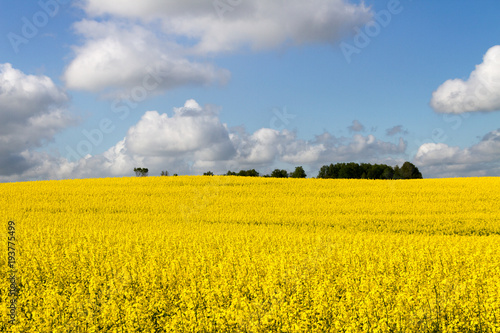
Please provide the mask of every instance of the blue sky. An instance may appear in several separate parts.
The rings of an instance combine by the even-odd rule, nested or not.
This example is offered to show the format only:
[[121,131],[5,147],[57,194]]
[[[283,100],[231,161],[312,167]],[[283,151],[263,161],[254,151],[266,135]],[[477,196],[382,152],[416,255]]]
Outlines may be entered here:
[[396,165],[408,160],[418,166],[425,177],[500,176],[500,30],[498,1],[398,1],[288,0],[192,1],[42,0],[26,2],[3,1],[0,5],[0,135],[0,181],[132,176],[134,167],[149,167],[151,175],[159,175],[162,170],[180,174],[224,173],[228,170],[254,168],[264,174],[277,167],[291,170],[301,164],[310,176],[315,176],[321,165],[340,162],[366,162]]

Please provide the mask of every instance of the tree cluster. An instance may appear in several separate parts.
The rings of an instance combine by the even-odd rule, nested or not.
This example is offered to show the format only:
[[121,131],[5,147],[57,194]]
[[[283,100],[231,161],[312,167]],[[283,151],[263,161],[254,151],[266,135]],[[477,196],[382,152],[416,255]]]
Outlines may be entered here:
[[[295,168],[295,171],[290,173],[286,170],[282,169],[274,169],[270,175],[263,175],[263,177],[282,178],[306,178],[307,176],[302,166],[300,166]],[[237,173],[232,171],[228,171],[225,175],[234,176],[259,177],[260,174],[254,169],[249,170],[242,170]]]
[[270,175],[266,175],[263,177],[282,178],[306,178],[307,176],[302,166],[297,166],[294,171],[289,173],[287,170],[281,169],[274,169]]
[[229,170],[226,174],[226,175],[231,176],[238,176],[255,177],[259,177],[260,174],[254,169],[250,169],[252,170],[242,170],[237,173]]
[[416,166],[409,162],[405,162],[401,167],[397,166],[393,167],[383,164],[370,164],[364,163],[360,164],[351,162],[352,163],[341,163],[326,165],[322,166],[318,174],[317,178],[331,178],[336,179],[336,178],[359,179],[423,179],[422,175]]
[[148,172],[149,172],[148,168],[134,168],[134,173],[135,171],[136,176],[140,177],[144,177],[148,176]]
[[[393,167],[383,164],[356,163],[352,162],[350,163],[341,163],[326,165],[322,166],[318,174],[317,178],[336,178],[359,179],[422,179],[422,175],[416,166],[409,162],[405,162],[401,167],[397,166]],[[274,169],[270,175],[263,175],[263,177],[282,178],[306,178],[307,176],[302,166],[297,166],[293,172],[289,172],[283,169]],[[229,171],[224,175],[233,176],[259,177],[261,175],[254,169],[242,170],[238,172]],[[143,177],[148,176],[148,168],[134,168],[135,176]],[[205,176],[214,176],[213,172],[209,171],[202,174]],[[169,171],[162,171],[160,176],[169,176]],[[177,174],[172,175],[177,177]]]

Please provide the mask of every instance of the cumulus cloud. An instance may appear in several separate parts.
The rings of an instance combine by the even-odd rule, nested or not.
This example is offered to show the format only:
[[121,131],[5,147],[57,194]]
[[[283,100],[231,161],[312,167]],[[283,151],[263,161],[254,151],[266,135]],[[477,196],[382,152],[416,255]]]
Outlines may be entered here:
[[9,122],[15,122],[32,115],[38,109],[42,110],[42,113],[56,106],[60,106],[68,101],[68,97],[59,87],[58,89],[49,77],[41,76],[27,75],[20,71],[14,68],[8,63],[0,64],[0,102],[2,107],[0,115],[0,120],[2,124]]
[[273,48],[289,43],[296,45],[311,43],[337,42],[343,35],[352,31],[354,27],[363,25],[371,19],[373,12],[363,4],[352,4],[344,0],[312,0],[308,1],[296,0],[281,1],[251,0],[236,2],[189,0],[180,1],[174,0],[117,1],[113,0],[98,1],[94,0],[86,0],[83,5],[89,15],[94,16],[111,15],[117,17],[137,19],[148,22],[159,19],[162,23],[164,32],[172,35],[188,37],[194,40],[194,50],[201,54],[233,51],[248,46],[255,50]]
[[203,155],[204,159],[213,160],[227,159],[234,153],[234,149],[230,141],[227,129],[220,121],[215,111],[208,108],[202,108],[195,100],[188,100],[183,107],[174,109],[173,117],[153,111],[146,112],[139,122],[128,130],[126,140],[128,150],[132,153],[153,156],[172,156],[190,153],[197,153]]
[[62,76],[68,88],[98,92],[115,89],[103,95],[117,96],[116,90],[123,95],[135,87],[146,84],[155,88],[147,90],[149,95],[186,85],[224,84],[230,79],[230,72],[196,59],[206,59],[206,55],[215,55],[247,49],[260,50],[315,43],[332,43],[351,33],[354,27],[367,23],[374,13],[363,4],[351,4],[345,0],[293,0],[285,1],[249,0],[233,4],[224,2],[222,8],[217,1],[183,0],[105,1],[85,0],[80,3],[90,18],[75,23],[74,29],[83,39],[82,45],[73,47],[74,57]]
[[96,177],[131,176],[134,167],[148,167],[152,175],[166,169],[172,173],[185,174],[200,174],[208,170],[218,173],[224,173],[228,170],[255,168],[265,172],[272,168],[275,163],[289,163],[291,168],[297,165],[306,165],[313,169],[318,168],[324,163],[356,161],[381,162],[393,161],[405,155],[406,143],[401,139],[396,143],[382,141],[372,135],[364,136],[356,134],[352,137],[337,137],[327,132],[317,136],[312,140],[298,139],[297,133],[284,129],[261,128],[250,134],[242,127],[229,128],[220,121],[217,108],[209,105],[201,106],[194,100],[188,100],[182,107],[174,108],[172,116],[156,111],[147,111],[136,124],[130,127],[126,136],[115,145],[102,154],[87,157],[71,162],[64,158],[51,156],[46,153],[25,151],[20,155],[27,164],[27,168],[10,176],[0,177],[0,181],[13,180],[77,178]]
[[444,83],[434,92],[430,103],[432,108],[437,112],[446,113],[453,113],[457,114],[466,112],[489,111],[500,110],[500,44],[489,49],[485,55],[481,64],[477,65],[475,69],[467,80],[457,79],[448,80]]
[[108,14],[116,16],[134,18],[139,17],[147,20],[167,15],[185,15],[192,13],[192,15],[214,11],[214,6],[211,1],[199,0],[176,1],[172,0],[161,1],[157,0],[129,1],[117,0],[105,0],[101,1],[95,0],[87,0],[83,2],[84,9],[92,16],[100,16]]
[[238,153],[236,159],[239,163],[245,166],[256,166],[268,164],[272,164],[278,156],[285,142],[288,131],[280,131],[268,128],[262,128],[251,134],[249,134],[244,131],[239,133],[233,133],[231,138],[237,149]]
[[436,177],[476,176],[498,176],[500,173],[500,129],[491,132],[484,136],[479,143],[467,148],[451,147],[443,143],[426,143],[420,146],[415,157],[414,162],[426,172]]
[[185,85],[195,84],[202,85],[215,83],[224,84],[230,78],[230,73],[226,70],[217,68],[211,64],[193,62],[188,60],[183,56],[179,46],[173,42],[159,37],[153,32],[139,25],[113,22],[100,22],[89,20],[83,20],[74,25],[75,31],[86,39],[82,46],[74,47],[75,57],[68,66],[63,74],[63,78],[68,88],[92,91],[101,91],[111,88],[118,90],[125,94],[135,87],[143,87],[151,95],[160,93],[166,90]]
[[65,92],[56,86],[50,78],[42,76],[27,75],[12,67],[10,63],[0,64],[0,174],[7,175],[13,174],[30,168],[30,163],[22,153],[29,149],[37,148],[52,140],[55,134],[72,125],[76,122],[67,111],[66,106],[69,99]]

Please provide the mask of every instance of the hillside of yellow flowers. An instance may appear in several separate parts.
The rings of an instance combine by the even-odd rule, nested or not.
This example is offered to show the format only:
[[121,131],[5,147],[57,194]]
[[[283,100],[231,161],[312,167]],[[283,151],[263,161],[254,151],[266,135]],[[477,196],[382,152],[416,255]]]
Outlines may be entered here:
[[5,245],[13,234],[12,249],[5,246],[1,257],[0,332],[494,332],[500,332],[500,178],[432,179],[402,181],[252,178],[227,176],[199,177],[182,176],[46,181],[0,184],[0,211]]

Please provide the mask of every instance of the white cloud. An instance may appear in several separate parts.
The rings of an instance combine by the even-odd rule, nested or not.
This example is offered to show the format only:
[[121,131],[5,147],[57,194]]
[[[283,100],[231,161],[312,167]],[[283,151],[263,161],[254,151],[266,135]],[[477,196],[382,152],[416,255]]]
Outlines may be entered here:
[[[220,145],[205,145],[196,139],[194,146],[184,146],[185,150],[172,151],[167,144],[164,150],[147,149],[135,151],[128,148],[128,141],[133,137],[129,135],[102,154],[83,158],[75,162],[70,162],[64,158],[55,157],[48,154],[26,150],[17,155],[24,168],[0,175],[0,181],[16,181],[38,179],[51,179],[101,177],[133,176],[133,167],[149,167],[151,175],[159,175],[162,170],[180,174],[200,174],[209,170],[219,174],[227,171],[254,168],[262,172],[268,172],[278,163],[282,169],[284,162],[292,171],[294,166],[302,165],[311,170],[318,170],[321,165],[340,162],[364,162],[394,165],[403,163],[407,145],[401,137],[398,144],[377,139],[372,135],[364,136],[357,134],[352,137],[336,137],[329,133],[324,133],[309,141],[298,139],[295,133],[286,130],[280,131],[266,128],[260,129],[251,134],[240,128],[229,131],[222,123],[223,132],[217,124],[213,130],[228,134]],[[485,135],[479,143],[467,148],[451,147],[445,144],[428,143],[421,145],[413,161],[419,168],[425,177],[496,176],[500,175],[500,128]],[[206,118],[208,126],[215,124],[206,117],[218,118],[213,113],[209,116],[203,113],[205,108],[195,106],[194,101],[188,101],[185,107],[177,109],[179,113],[196,111],[187,117]],[[168,132],[154,130],[142,132],[140,136],[134,137],[144,142],[155,142],[149,139],[159,134],[168,139]],[[160,119],[161,115],[156,112],[144,116],[135,126],[147,124],[151,121]],[[197,130],[200,124],[193,122],[193,127],[184,127],[183,131]],[[164,119],[170,121],[183,116],[175,115]],[[206,131],[207,142],[214,137]],[[165,129],[171,129],[170,124],[163,123]],[[224,154],[216,155],[221,146]],[[5,164],[4,160],[0,157],[0,165]]]
[[8,63],[0,64],[0,103],[1,107],[0,114],[0,123],[12,122],[21,120],[33,115],[36,113],[40,114],[45,112],[55,106],[60,106],[69,100],[65,92],[55,86],[51,79],[46,76],[41,76],[27,75],[20,71],[14,68]]
[[234,152],[226,127],[220,121],[214,111],[209,108],[202,108],[193,100],[188,100],[182,108],[175,108],[173,117],[169,118],[167,114],[160,114],[156,111],[148,111],[136,125],[132,126],[127,133],[126,142],[128,150],[132,153],[153,156],[172,156],[195,152],[202,155],[204,159],[211,160],[228,159]]
[[65,92],[56,86],[49,77],[41,76],[27,75],[7,64],[0,64],[0,174],[7,175],[22,171],[30,168],[30,164],[22,153],[28,149],[37,148],[52,140],[55,134],[76,122],[66,110],[66,105],[69,99]]
[[153,95],[180,86],[192,84],[203,84],[219,83],[224,84],[228,80],[230,75],[227,70],[217,69],[213,65],[193,62],[188,60],[183,56],[179,46],[172,42],[139,25],[110,22],[99,22],[86,20],[75,23],[75,31],[83,36],[86,42],[81,46],[73,48],[76,56],[66,69],[63,78],[68,88],[92,91],[102,91],[110,87],[130,95],[134,93],[133,88],[144,88],[147,94]]
[[184,161],[183,165],[193,165],[187,173],[199,173],[205,171],[199,168],[210,167],[213,171],[224,172],[230,169],[267,168],[278,162],[293,164],[306,164],[316,167],[325,162],[342,161],[374,161],[392,156],[402,156],[406,149],[406,143],[402,139],[396,144],[379,140],[372,135],[364,136],[357,134],[350,138],[337,138],[327,132],[312,141],[299,140],[294,132],[265,128],[259,129],[253,133],[249,133],[243,128],[227,129],[226,125],[221,123],[216,114],[206,107],[202,108],[195,101],[191,100],[182,108],[174,108],[174,116],[169,118],[166,114],[161,115],[156,112],[147,112],[136,126],[131,127],[125,140],[129,153],[146,157],[161,156]]
[[238,153],[236,159],[240,164],[248,166],[253,165],[259,165],[272,164],[277,157],[284,140],[283,141],[285,134],[277,130],[268,128],[262,128],[250,135],[244,132],[241,136],[235,133],[233,133],[231,138],[237,149]]
[[327,148],[322,144],[312,144],[308,142],[296,140],[288,144],[287,149],[284,153],[282,157],[282,161],[292,164],[312,164],[314,165],[323,160],[326,160],[325,156],[328,152]]
[[449,80],[442,84],[433,94],[431,102],[431,106],[436,112],[457,114],[466,112],[489,111],[500,110],[500,44],[489,49],[485,55],[481,64],[476,66],[476,69],[472,72],[467,80],[457,79]]
[[255,169],[267,171],[277,163],[290,165],[290,169],[298,165],[308,165],[311,169],[318,168],[324,163],[356,161],[382,162],[404,156],[406,144],[401,138],[398,144],[379,140],[372,135],[364,136],[358,134],[348,138],[338,138],[326,132],[309,141],[299,139],[293,131],[262,128],[250,134],[242,127],[230,129],[220,121],[216,108],[212,106],[200,106],[195,100],[188,100],[183,107],[174,108],[172,117],[155,111],[147,111],[138,122],[129,129],[125,138],[102,154],[93,156],[87,156],[72,163],[65,159],[27,150],[22,153],[23,160],[27,162],[27,168],[10,176],[0,177],[0,181],[12,180],[76,178],[122,176],[133,176],[133,167],[149,167],[151,175],[159,175],[162,170],[180,174],[200,174],[208,170],[218,173],[224,173],[228,170]]
[[130,1],[118,0],[85,0],[84,7],[90,16],[101,16],[106,14],[110,14],[115,16],[135,18],[138,17],[145,19],[151,19],[166,15],[176,15],[194,13],[192,14],[209,12],[215,10],[212,1],[200,0],[190,0],[184,1],[166,0],[162,1],[156,0]]
[[134,94],[133,89],[146,88],[147,96],[161,93],[167,90],[186,85],[226,84],[230,77],[230,72],[199,60],[207,56],[247,49],[260,50],[315,43],[333,43],[353,32],[354,27],[361,26],[371,20],[373,12],[363,4],[352,4],[345,0],[293,0],[283,1],[249,0],[225,3],[222,11],[216,1],[186,0],[147,0],[143,1],[85,0],[80,3],[90,18],[74,23],[74,29],[83,39],[82,45],[73,47],[74,56],[62,77],[68,88],[103,93],[107,98]]
[[249,47],[254,50],[270,49],[314,43],[334,43],[347,34],[351,34],[354,27],[363,25],[371,19],[373,12],[363,4],[355,5],[343,0],[291,0],[285,1],[245,0],[233,5],[225,4],[229,11],[221,10],[212,1],[190,0],[147,0],[143,1],[87,0],[80,3],[90,17],[74,24],[75,32],[83,38],[82,45],[73,47],[74,58],[68,65],[63,75],[63,79],[69,89],[83,90],[102,93],[105,97],[129,97],[135,93],[141,96],[135,99],[142,99],[181,86],[192,85],[224,84],[230,79],[230,72],[205,62],[206,56],[243,50]]
[[106,94],[116,98],[117,91],[122,94],[134,94],[130,90],[146,84],[155,88],[147,89],[148,95],[186,85],[225,84],[230,78],[229,71],[217,68],[213,65],[192,60],[211,54],[237,51],[249,47],[255,50],[278,48],[287,45],[299,45],[313,43],[332,43],[352,32],[354,27],[363,25],[371,19],[373,12],[363,4],[355,5],[343,0],[293,0],[285,1],[248,0],[226,5],[222,11],[213,1],[189,0],[147,0],[143,1],[87,0],[80,3],[91,19],[84,19],[74,25],[75,31],[83,37],[83,45],[73,47],[75,57],[68,66],[63,76],[68,88],[98,92],[114,89]]
[[500,128],[485,135],[480,142],[470,147],[462,149],[458,147],[451,147],[443,143],[426,143],[420,146],[416,155],[414,161],[417,166],[422,168],[421,171],[435,177],[479,176],[498,176],[500,173]]
[[195,39],[195,51],[202,54],[232,51],[248,46],[255,50],[274,48],[289,43],[297,45],[311,43],[330,43],[338,41],[344,34],[351,33],[354,27],[363,25],[372,19],[372,11],[363,4],[355,5],[343,0],[292,0],[284,1],[248,0],[237,2],[190,0],[147,0],[143,1],[87,0],[83,6],[89,15],[96,16],[109,15],[141,20],[148,22],[158,19],[162,22],[164,33]]

